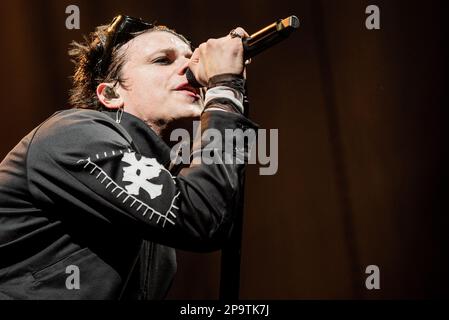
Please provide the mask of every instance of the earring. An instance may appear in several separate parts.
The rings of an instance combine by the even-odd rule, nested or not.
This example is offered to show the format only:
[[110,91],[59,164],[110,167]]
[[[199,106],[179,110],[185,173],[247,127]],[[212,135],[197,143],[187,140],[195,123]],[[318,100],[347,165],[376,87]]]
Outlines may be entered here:
[[123,106],[122,106],[118,108],[116,114],[116,123],[120,123],[123,115],[124,110]]

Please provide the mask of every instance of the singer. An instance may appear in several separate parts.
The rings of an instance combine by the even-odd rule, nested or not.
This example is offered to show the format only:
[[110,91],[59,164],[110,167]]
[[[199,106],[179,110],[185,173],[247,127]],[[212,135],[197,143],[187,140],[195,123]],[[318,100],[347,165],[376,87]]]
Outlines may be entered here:
[[[189,42],[185,37],[164,26],[150,24],[132,17],[119,15],[108,25],[100,26],[82,43],[73,42],[69,55],[76,63],[70,99],[71,108],[55,113],[24,137],[0,164],[0,299],[162,299],[166,296],[177,268],[175,248],[194,251],[210,251],[220,249],[229,237],[240,195],[245,165],[235,161],[229,165],[217,160],[207,164],[194,162],[200,156],[205,141],[195,141],[189,166],[179,167],[170,162],[169,132],[199,118],[202,130],[212,128],[222,132],[227,129],[258,127],[243,115],[244,84],[246,80],[242,41],[248,34],[241,28],[236,28],[222,38],[208,40],[193,51]],[[203,88],[199,89],[189,84],[185,76],[189,68]],[[225,158],[224,150],[216,149],[211,158]]]

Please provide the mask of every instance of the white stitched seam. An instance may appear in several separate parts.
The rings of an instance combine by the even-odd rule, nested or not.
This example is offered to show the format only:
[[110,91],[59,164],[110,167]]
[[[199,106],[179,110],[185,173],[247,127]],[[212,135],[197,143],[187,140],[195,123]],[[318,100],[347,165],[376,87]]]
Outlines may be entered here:
[[[105,158],[109,156],[114,156],[120,152],[120,154],[123,154],[123,150],[113,150],[109,152],[107,151],[100,152],[96,154],[95,153],[95,158],[98,159],[100,159]],[[128,151],[129,153],[131,149],[128,148]],[[126,152],[126,149],[125,150]],[[110,155],[109,154],[110,152]]]
[[[115,186],[110,193],[114,194],[115,190],[119,189],[120,191],[116,198],[118,198],[124,193],[126,194],[126,198],[123,201],[124,204],[130,197],[134,200],[131,206],[136,202],[140,203],[140,206],[136,209],[137,213],[143,207],[146,209],[142,215],[144,217],[148,210],[151,210],[151,215],[148,220],[151,220],[155,213],[158,217],[156,221],[157,225],[163,219],[162,227],[164,227],[167,221],[173,225],[176,223],[169,217],[169,214],[172,218],[176,219],[176,214],[171,210],[179,208],[174,205],[175,200],[177,199],[180,193],[178,192],[172,200],[172,202],[168,210],[163,214],[159,212],[137,198],[131,195],[108,176],[104,170],[94,163],[90,158],[78,160],[77,163],[87,162],[86,163],[83,168],[87,169],[90,164],[93,168],[90,172],[91,176],[97,169],[100,173],[97,175],[96,180],[103,173],[109,182],[106,187],[108,190],[109,185],[113,184]],[[105,179],[104,178],[101,182],[102,185]]]

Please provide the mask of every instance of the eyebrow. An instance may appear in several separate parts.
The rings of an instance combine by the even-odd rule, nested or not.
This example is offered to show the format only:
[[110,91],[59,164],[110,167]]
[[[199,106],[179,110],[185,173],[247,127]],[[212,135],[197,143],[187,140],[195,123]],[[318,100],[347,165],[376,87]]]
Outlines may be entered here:
[[[174,47],[167,47],[169,48],[165,48],[161,49],[149,54],[146,56],[146,60],[150,60],[155,56],[160,53],[169,54],[177,53],[180,51]],[[192,52],[188,51],[185,51],[188,53],[185,55],[188,59],[189,58],[192,56]]]

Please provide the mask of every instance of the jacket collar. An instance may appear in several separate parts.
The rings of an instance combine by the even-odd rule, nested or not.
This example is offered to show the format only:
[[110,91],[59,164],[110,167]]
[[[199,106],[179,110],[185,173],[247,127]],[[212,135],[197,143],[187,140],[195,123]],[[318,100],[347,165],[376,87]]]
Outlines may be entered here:
[[[170,148],[147,124],[139,118],[127,112],[123,112],[123,114],[119,126],[122,126],[128,133],[131,137],[138,152],[146,157],[151,157],[156,158],[159,163],[168,168],[170,161]],[[105,114],[115,120],[116,116],[116,111],[100,111]]]

